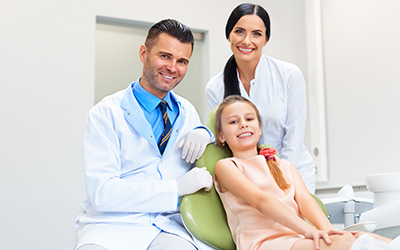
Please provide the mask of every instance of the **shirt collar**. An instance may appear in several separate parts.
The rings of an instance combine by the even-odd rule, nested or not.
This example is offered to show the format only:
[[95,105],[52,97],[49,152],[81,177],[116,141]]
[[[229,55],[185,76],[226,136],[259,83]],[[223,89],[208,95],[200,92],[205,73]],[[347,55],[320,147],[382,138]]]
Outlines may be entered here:
[[260,59],[256,67],[255,74],[255,78],[253,79],[255,79],[259,78],[263,71],[264,69],[265,71],[266,63],[266,59],[264,55],[261,55]]
[[[140,104],[147,112],[152,113],[154,110],[159,104],[161,100],[143,88],[140,84],[140,78],[139,77],[138,81],[133,84],[132,89],[134,95],[137,100]],[[166,95],[163,99],[168,105],[167,105],[170,110],[173,110],[173,108],[170,91],[169,93],[168,91]]]
[[[265,67],[265,58],[262,54],[260,58],[260,59],[256,67],[254,79],[253,78],[250,82],[251,84],[255,84],[263,71],[263,70]],[[241,83],[241,81],[239,75],[239,71],[236,67],[236,72],[238,81]]]

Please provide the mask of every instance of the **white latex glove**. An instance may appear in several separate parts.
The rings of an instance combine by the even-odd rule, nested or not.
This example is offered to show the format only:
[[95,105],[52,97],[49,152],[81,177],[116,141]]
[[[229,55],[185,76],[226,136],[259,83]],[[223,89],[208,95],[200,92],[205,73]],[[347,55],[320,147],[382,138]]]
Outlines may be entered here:
[[187,133],[184,139],[183,139],[179,142],[178,147],[181,148],[183,147],[182,154],[182,159],[186,159],[186,162],[194,163],[196,161],[195,160],[199,159],[204,152],[205,149],[207,145],[211,142],[210,135],[206,129],[202,128],[197,128]]
[[398,248],[387,243],[383,241],[379,240],[368,234],[363,234],[355,240],[350,249],[351,250],[394,250],[398,249]]
[[180,197],[185,195],[194,193],[203,188],[205,188],[205,191],[209,192],[211,189],[213,184],[212,180],[212,176],[206,168],[207,167],[199,168],[195,167],[192,169],[177,180],[178,192]]

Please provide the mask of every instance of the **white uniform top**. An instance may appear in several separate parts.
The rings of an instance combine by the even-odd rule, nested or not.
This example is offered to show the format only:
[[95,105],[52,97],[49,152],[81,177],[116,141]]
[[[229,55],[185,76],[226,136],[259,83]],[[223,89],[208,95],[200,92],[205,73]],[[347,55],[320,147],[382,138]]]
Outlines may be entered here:
[[[262,55],[255,71],[255,78],[251,81],[250,91],[250,95],[248,95],[238,76],[241,95],[252,101],[259,110],[262,118],[262,137],[259,142],[268,144],[274,147],[279,153],[282,159],[288,160],[294,163],[297,167],[308,189],[311,193],[315,193],[315,168],[313,160],[308,150],[304,144],[304,137],[306,117],[306,101],[305,82],[302,74],[300,70],[296,65],[278,60],[264,55]],[[223,101],[224,91],[224,74],[221,72],[209,80],[205,91],[209,109],[211,109]]]
[[194,166],[181,158],[181,149],[177,145],[183,139],[187,132],[202,124],[193,105],[185,99],[172,93],[172,97],[177,100],[179,107],[179,113],[172,127],[172,133],[163,155],[160,154],[152,129],[132,92],[131,84],[128,88],[106,97],[92,108],[88,115],[82,147],[84,152],[84,174],[88,198],[81,204],[83,211],[78,217],[75,224],[79,229],[79,239],[77,247],[89,243],[96,243],[108,249],[118,250],[131,249],[146,249],[161,230],[176,234],[192,242],[191,238],[182,224],[178,203],[178,197],[177,180]]

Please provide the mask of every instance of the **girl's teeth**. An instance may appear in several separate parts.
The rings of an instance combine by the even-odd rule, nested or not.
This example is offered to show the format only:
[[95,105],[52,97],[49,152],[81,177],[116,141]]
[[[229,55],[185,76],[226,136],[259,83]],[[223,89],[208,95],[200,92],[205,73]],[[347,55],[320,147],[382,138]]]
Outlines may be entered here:
[[250,133],[247,133],[239,135],[239,137],[240,137],[250,136],[252,134]]

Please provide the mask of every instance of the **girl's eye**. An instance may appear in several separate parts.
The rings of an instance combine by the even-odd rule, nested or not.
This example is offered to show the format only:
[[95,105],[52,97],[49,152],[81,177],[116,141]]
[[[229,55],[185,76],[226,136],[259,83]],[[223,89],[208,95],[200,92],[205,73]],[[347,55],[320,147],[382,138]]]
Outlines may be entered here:
[[262,34],[258,32],[256,32],[252,34],[257,37],[262,36]]
[[249,121],[255,120],[252,118],[247,118],[248,122]]
[[230,124],[234,124],[238,122],[236,121],[230,121]]

